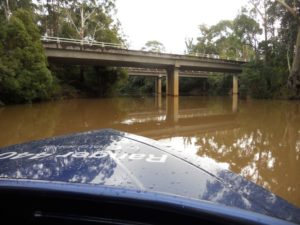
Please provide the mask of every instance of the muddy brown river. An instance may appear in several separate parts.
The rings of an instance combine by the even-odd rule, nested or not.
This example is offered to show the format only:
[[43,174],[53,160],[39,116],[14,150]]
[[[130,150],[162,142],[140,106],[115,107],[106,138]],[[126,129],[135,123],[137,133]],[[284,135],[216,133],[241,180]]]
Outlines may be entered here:
[[165,145],[187,151],[197,157],[201,157],[208,162],[218,163],[223,167],[237,173],[284,198],[300,208],[300,101],[248,100],[239,100],[227,97],[190,97],[170,98],[172,97],[124,97],[97,99],[80,99],[50,102],[30,105],[14,105],[0,108],[0,147],[59,135],[104,128],[112,128],[148,137],[157,140]]

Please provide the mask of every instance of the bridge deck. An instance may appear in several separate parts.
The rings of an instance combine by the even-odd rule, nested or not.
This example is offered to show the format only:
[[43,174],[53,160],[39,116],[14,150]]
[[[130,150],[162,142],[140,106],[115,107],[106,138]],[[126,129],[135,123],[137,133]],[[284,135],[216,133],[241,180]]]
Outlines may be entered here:
[[47,56],[50,61],[64,63],[83,64],[102,65],[113,66],[149,68],[155,68],[168,69],[174,67],[178,67],[182,70],[192,70],[221,72],[240,73],[242,70],[242,65],[246,62],[214,58],[201,57],[186,55],[159,53],[141,51],[124,49],[109,47],[105,47],[89,45],[81,45],[72,43],[68,43],[49,41],[42,41]]
[[[241,73],[244,62],[245,61],[220,59],[219,57],[212,58],[200,56],[181,55],[130,50],[118,45],[103,43],[98,43],[97,45],[87,44],[82,40],[77,40],[77,42],[72,42],[72,38],[67,40],[57,38],[55,39],[43,38],[42,41],[45,51],[47,57],[50,62],[65,63],[88,65],[86,64],[95,65],[123,67],[129,67],[148,68],[165,69],[167,73],[167,95],[178,96],[179,94],[179,79],[180,71],[200,71],[213,72],[236,73]],[[238,94],[238,81],[236,75],[233,78],[233,93]],[[157,80],[157,92],[161,94],[161,81]]]

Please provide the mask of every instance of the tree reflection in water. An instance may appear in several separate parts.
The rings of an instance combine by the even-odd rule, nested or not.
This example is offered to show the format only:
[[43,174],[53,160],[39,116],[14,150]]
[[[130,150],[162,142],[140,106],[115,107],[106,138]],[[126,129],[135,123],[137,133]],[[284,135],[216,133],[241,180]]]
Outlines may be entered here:
[[[0,108],[0,147],[4,146],[64,134],[104,128],[111,128],[152,138],[187,151],[195,155],[221,163],[234,172],[240,174],[275,193],[300,207],[300,181],[298,173],[300,169],[300,103],[295,101],[252,100],[248,101],[241,100],[237,104],[233,104],[231,98],[180,97],[179,102],[171,101],[166,98],[158,99],[151,97],[91,99],[81,99],[44,103],[28,106],[23,105]],[[61,163],[67,165],[67,161],[60,159]]]
[[230,165],[229,169],[235,172],[285,198],[300,206],[300,197],[299,193],[300,187],[297,171],[300,171],[300,163],[299,159],[300,155],[299,145],[300,141],[300,104],[298,103],[291,105],[285,102],[276,102],[277,106],[269,105],[273,103],[263,101],[256,104],[252,109],[250,103],[241,108],[242,112],[238,115],[237,120],[240,126],[236,129],[217,132],[209,132],[197,137],[197,145],[199,146],[198,155],[202,157],[209,157],[214,159],[219,162],[226,162]]

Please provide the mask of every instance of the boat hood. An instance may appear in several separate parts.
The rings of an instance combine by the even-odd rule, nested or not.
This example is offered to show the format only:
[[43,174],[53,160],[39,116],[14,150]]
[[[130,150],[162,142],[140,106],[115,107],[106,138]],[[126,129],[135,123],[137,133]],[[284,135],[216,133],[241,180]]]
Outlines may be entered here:
[[12,180],[17,180],[19,185],[28,180],[38,182],[89,185],[96,189],[101,186],[121,188],[146,192],[158,193],[202,201],[208,201],[224,205],[252,211],[294,222],[300,223],[300,210],[274,194],[229,171],[211,163],[207,163],[199,157],[187,154],[183,151],[178,151],[162,146],[159,142],[139,136],[113,130],[99,130],[52,138],[11,146],[0,149],[0,184]]

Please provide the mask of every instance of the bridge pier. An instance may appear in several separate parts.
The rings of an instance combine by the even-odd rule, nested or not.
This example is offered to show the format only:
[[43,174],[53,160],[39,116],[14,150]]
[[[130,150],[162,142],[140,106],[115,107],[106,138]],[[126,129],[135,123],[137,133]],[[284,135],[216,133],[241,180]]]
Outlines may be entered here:
[[174,96],[178,96],[179,94],[179,67],[175,67],[171,69],[168,69],[167,72],[167,95]]
[[156,109],[157,107],[160,112],[162,108],[162,95],[161,94],[157,94],[155,97],[155,103]]
[[238,93],[238,76],[237,75],[233,75],[233,86],[232,93],[233,95],[237,95]]
[[233,94],[232,97],[232,112],[235,113],[238,111],[238,95],[237,94]]
[[163,94],[162,93],[162,77],[161,76],[157,76],[155,79],[155,93],[159,95]]
[[166,121],[171,123],[175,123],[178,122],[179,106],[179,97],[167,96],[166,101]]

